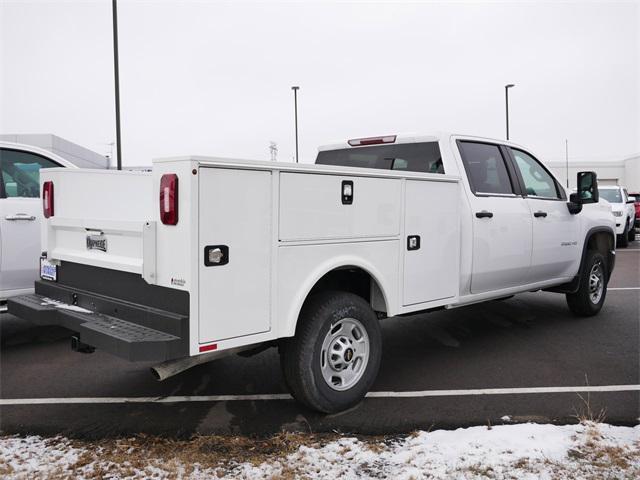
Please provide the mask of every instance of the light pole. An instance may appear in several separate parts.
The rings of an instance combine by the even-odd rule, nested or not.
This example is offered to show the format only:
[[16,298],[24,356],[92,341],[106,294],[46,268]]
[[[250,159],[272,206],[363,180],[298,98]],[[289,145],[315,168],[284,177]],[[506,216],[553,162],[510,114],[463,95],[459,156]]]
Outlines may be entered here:
[[116,143],[117,165],[118,170],[122,170],[121,141],[120,118],[120,106],[119,83],[118,47],[117,13],[117,0],[112,0],[113,40],[114,62],[115,103],[116,129]]
[[296,161],[297,164],[298,162],[298,121],[297,98],[297,91],[298,91],[300,87],[298,86],[292,86],[291,89],[293,90],[294,94],[294,100],[295,122],[295,137],[296,153],[295,157]]
[[511,88],[515,86],[515,84],[508,84],[504,86],[505,90],[505,98],[506,120],[506,139],[509,140],[509,109],[508,92],[509,88]]

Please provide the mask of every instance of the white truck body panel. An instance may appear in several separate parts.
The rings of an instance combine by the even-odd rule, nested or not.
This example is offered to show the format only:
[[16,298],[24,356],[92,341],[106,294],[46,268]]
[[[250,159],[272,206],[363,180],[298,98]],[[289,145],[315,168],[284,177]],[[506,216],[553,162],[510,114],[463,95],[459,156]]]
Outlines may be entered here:
[[247,335],[266,332],[271,329],[271,305],[272,301],[271,274],[274,267],[273,256],[273,243],[272,172],[263,170],[239,170],[216,168],[199,168],[199,197],[201,207],[199,217],[199,251],[203,252],[207,245],[217,244],[229,246],[229,264],[217,267],[209,267],[199,261],[199,310],[198,339],[200,343],[216,342]]
[[[153,216],[152,191],[153,179],[150,173],[77,169],[68,171],[63,169],[53,169],[45,174],[47,179],[54,182],[56,190],[65,194],[55,195],[55,215],[46,222],[42,242],[51,258],[141,274],[143,273],[143,241],[144,225]],[[107,252],[87,249],[86,240],[89,233],[98,234],[103,233],[107,238]],[[91,207],[91,218],[86,215],[87,205]]]
[[280,180],[280,210],[279,237],[282,241],[343,239],[387,237],[399,235],[400,230],[401,190],[401,180],[389,180],[381,178],[363,178],[358,181],[357,190],[354,194],[358,199],[348,208],[344,208],[339,195],[342,181],[353,181],[354,177],[311,175],[300,173],[282,173]]
[[458,270],[459,272],[460,232],[458,226],[452,219],[458,218],[460,193],[458,185],[442,182],[426,185],[423,181],[407,180],[405,184],[405,204],[403,238],[419,234],[421,241],[421,249],[415,250],[401,249],[403,258],[402,265],[402,306],[407,307],[446,300],[450,301],[458,296],[459,291]]

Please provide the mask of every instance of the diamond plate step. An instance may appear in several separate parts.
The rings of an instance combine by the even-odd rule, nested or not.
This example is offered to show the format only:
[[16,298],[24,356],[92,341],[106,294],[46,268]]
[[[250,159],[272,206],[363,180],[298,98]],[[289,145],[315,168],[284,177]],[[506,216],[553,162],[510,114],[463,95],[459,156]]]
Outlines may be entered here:
[[129,343],[144,342],[161,342],[165,341],[179,340],[179,337],[134,323],[106,315],[97,314],[89,315],[95,318],[81,325],[81,329],[90,330],[110,336]]

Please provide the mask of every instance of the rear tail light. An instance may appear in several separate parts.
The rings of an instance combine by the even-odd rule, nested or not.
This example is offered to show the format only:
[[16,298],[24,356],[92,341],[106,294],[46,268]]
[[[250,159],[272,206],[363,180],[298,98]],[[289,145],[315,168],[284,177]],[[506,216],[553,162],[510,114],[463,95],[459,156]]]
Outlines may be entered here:
[[165,174],[161,177],[159,201],[160,211],[160,218],[163,224],[168,225],[176,225],[178,222],[178,178],[176,174]]
[[396,135],[388,135],[390,136],[374,137],[348,140],[348,144],[351,146],[361,146],[381,144],[390,143],[394,143],[396,140]]
[[54,216],[54,185],[52,181],[47,181],[43,183],[42,199],[43,205],[43,213],[45,218],[49,218]]

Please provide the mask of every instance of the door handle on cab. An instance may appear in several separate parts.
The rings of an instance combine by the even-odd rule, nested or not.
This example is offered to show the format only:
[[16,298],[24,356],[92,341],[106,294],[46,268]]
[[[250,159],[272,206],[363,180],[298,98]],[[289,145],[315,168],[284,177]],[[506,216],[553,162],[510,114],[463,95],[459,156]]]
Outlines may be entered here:
[[493,217],[493,213],[485,210],[475,213],[476,218],[491,218]]
[[541,217],[547,217],[547,212],[542,211],[538,211],[534,213],[534,217],[538,218]]
[[36,216],[30,215],[23,213],[16,213],[18,214],[8,215],[4,218],[9,221],[32,221],[36,220]]

